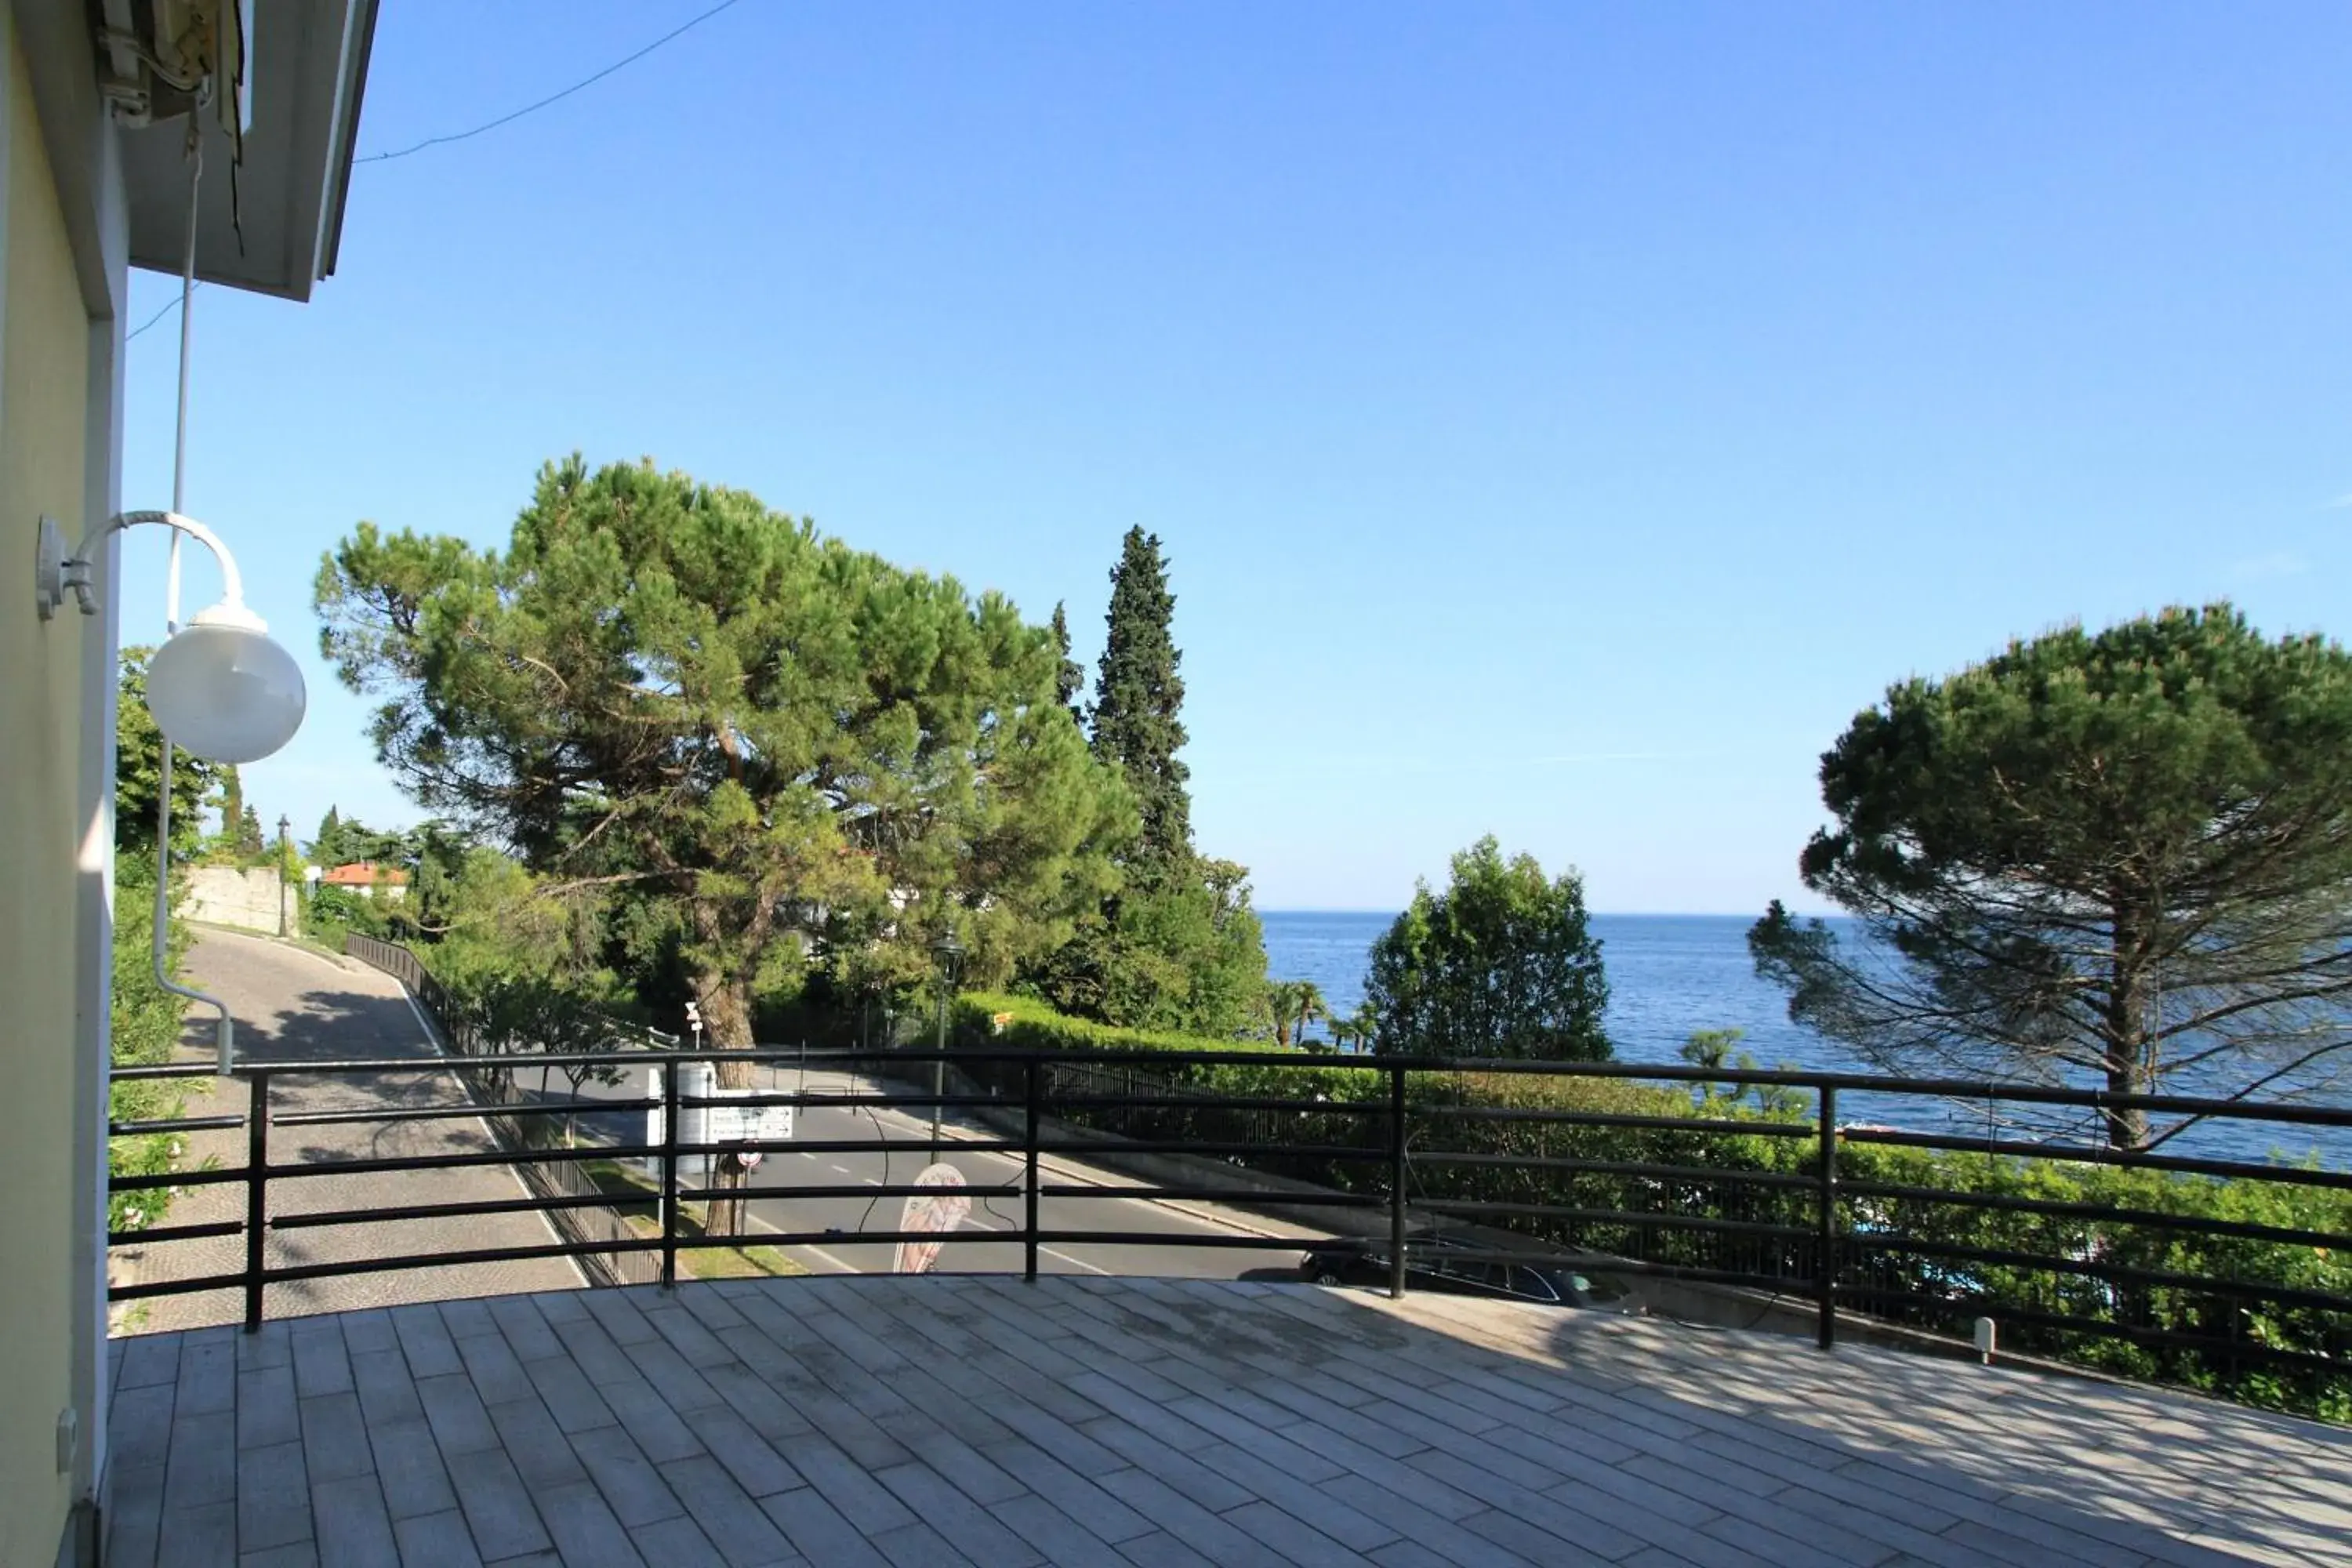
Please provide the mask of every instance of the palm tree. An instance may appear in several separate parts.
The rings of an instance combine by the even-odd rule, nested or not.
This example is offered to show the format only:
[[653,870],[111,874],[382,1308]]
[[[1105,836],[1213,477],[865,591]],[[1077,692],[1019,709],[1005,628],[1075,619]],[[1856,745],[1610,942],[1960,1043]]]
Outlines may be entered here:
[[1259,998],[1260,1012],[1270,1024],[1276,1046],[1286,1048],[1290,1045],[1291,1028],[1297,1015],[1296,983],[1275,981],[1267,983]]
[[1361,1050],[1370,1051],[1376,1048],[1379,1037],[1379,1016],[1376,1005],[1368,998],[1360,1002],[1350,1020],[1350,1028]]
[[1307,1029],[1314,1020],[1330,1016],[1328,1003],[1314,982],[1309,979],[1291,983],[1295,1013],[1297,1022],[1297,1037],[1301,1045],[1307,1044]]

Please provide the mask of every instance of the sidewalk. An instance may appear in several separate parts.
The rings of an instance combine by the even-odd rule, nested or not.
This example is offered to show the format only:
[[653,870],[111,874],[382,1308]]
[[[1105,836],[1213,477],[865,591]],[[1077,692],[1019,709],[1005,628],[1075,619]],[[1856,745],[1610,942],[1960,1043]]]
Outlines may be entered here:
[[[220,997],[232,1008],[240,1060],[276,1063],[347,1059],[431,1058],[436,1055],[398,982],[362,964],[257,938],[205,930],[188,955],[190,983]],[[266,1314],[273,1319],[427,1300],[582,1288],[583,1277],[569,1259],[546,1258],[352,1275],[273,1285],[266,1294]],[[270,1232],[265,1258],[278,1267],[440,1251],[548,1245],[557,1237],[543,1218],[531,1213],[394,1221]],[[496,1165],[373,1175],[275,1178],[270,1184],[271,1215],[519,1198],[529,1195],[509,1166]],[[270,1159],[276,1164],[327,1165],[337,1160],[476,1153],[497,1148],[478,1119],[271,1129]],[[436,1074],[280,1078],[270,1088],[274,1112],[457,1106],[468,1101],[454,1075]],[[117,1281],[186,1279],[241,1269],[247,1239],[234,1236],[116,1247],[110,1261]],[[115,1333],[170,1331],[241,1321],[242,1292],[228,1289],[125,1303],[111,1315]],[[162,1223],[178,1225],[243,1217],[247,1189],[235,1183],[184,1189]],[[182,1168],[244,1165],[247,1133],[233,1129],[191,1133]],[[240,1080],[210,1080],[214,1093],[189,1097],[186,1115],[243,1114],[248,1088]],[[185,1059],[208,1058],[210,1029],[192,1028]]]

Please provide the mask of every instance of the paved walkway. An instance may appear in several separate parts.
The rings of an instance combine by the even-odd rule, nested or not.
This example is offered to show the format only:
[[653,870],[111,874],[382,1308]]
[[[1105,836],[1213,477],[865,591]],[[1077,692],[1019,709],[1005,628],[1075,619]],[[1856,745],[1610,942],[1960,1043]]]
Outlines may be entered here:
[[125,1342],[117,1359],[110,1568],[207,1563],[472,1565],[883,1565],[1460,1564],[1780,1565],[2352,1563],[2352,1433],[2155,1393],[1855,1349],[1824,1356],[1800,1342],[1509,1303],[1220,1281],[966,1277],[809,1277],[421,1305]]
[[[232,1009],[241,1059],[273,1062],[428,1058],[436,1054],[397,981],[364,965],[268,941],[205,930],[186,961],[191,984],[221,997]],[[336,1277],[271,1286],[265,1305],[269,1317],[345,1310],[409,1301],[578,1288],[582,1277],[566,1259],[543,1259]],[[547,1245],[556,1238],[541,1216],[512,1213],[466,1218],[378,1223],[271,1232],[267,1258],[273,1266],[478,1248]],[[360,1176],[320,1176],[271,1182],[274,1215],[529,1196],[509,1166],[489,1166]],[[272,1129],[272,1163],[325,1163],[338,1159],[479,1152],[496,1148],[482,1122],[467,1118],[382,1127],[366,1125]],[[272,1085],[272,1109],[282,1111],[461,1105],[467,1099],[454,1076],[438,1073],[354,1078],[288,1077]],[[188,1279],[242,1268],[245,1239],[236,1235],[116,1248],[112,1259],[119,1279]],[[244,1305],[237,1291],[152,1298],[118,1310],[118,1331],[152,1331],[239,1321]],[[241,1218],[246,1190],[232,1184],[186,1188],[173,1201],[165,1224]],[[191,1134],[187,1165],[246,1163],[246,1133],[240,1129]],[[187,1103],[187,1115],[245,1112],[246,1084],[230,1079]],[[207,1026],[190,1031],[204,1047],[183,1052],[189,1060],[208,1058],[212,1034]]]

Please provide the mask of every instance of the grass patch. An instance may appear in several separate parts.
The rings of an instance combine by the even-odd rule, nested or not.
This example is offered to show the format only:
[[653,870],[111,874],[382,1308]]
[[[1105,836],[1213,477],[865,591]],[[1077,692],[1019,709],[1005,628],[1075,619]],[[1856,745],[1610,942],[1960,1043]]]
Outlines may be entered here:
[[[778,1247],[754,1243],[732,1247],[680,1248],[679,1268],[691,1278],[707,1279],[798,1276],[810,1272]],[[658,1188],[650,1178],[614,1160],[584,1161],[580,1167],[601,1192],[618,1200],[614,1206],[635,1234],[654,1240],[661,1235],[657,1215],[648,1211],[657,1199]],[[682,1238],[698,1238],[706,1235],[704,1205],[688,1203],[679,1205],[679,1232]]]

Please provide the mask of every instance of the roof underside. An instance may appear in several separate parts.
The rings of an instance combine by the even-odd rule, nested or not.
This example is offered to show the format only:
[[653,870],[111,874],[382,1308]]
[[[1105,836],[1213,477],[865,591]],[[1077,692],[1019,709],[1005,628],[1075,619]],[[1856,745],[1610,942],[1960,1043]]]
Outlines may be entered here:
[[[334,268],[356,128],[376,14],[376,0],[255,0],[251,49],[251,123],[243,139],[243,160],[232,174],[232,142],[214,114],[202,111],[202,172],[197,202],[195,276],[203,281],[301,300]],[[187,234],[186,117],[121,133],[131,265],[175,274],[182,270]]]

